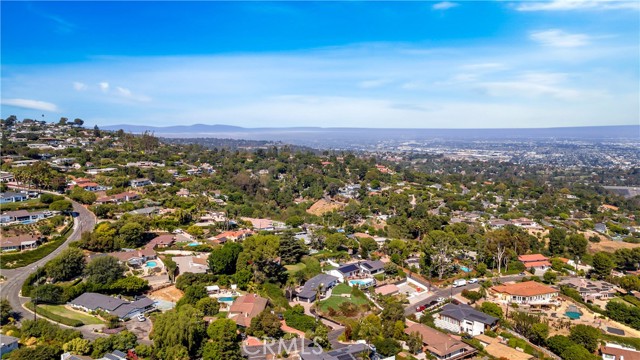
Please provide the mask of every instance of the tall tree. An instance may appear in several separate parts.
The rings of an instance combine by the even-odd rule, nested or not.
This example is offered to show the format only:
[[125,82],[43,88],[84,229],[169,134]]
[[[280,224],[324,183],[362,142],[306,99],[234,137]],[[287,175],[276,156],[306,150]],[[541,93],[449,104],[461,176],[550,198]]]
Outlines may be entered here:
[[125,266],[121,264],[117,258],[110,256],[104,256],[98,257],[90,261],[85,270],[85,274],[89,282],[105,285],[109,285],[119,279],[124,278]]
[[219,319],[211,323],[207,329],[207,333],[211,341],[205,344],[203,355],[203,359],[208,360],[238,360],[242,359],[242,356],[237,338],[238,338],[236,323],[230,319]]

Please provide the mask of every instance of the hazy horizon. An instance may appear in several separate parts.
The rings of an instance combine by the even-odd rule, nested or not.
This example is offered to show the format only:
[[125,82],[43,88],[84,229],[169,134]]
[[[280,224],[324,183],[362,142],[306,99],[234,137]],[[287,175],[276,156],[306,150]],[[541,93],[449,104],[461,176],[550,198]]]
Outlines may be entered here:
[[2,114],[54,122],[62,116],[84,119],[87,126],[125,124],[163,126],[205,123],[245,127],[450,128],[532,128],[637,125],[640,120],[640,4],[636,1],[585,1],[552,0],[539,2],[469,1],[413,2],[3,2],[1,17]]

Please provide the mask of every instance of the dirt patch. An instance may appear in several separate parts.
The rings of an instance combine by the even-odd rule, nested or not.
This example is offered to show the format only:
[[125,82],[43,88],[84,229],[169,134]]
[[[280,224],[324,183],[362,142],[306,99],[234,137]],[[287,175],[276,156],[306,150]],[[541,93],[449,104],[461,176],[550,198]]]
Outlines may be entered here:
[[180,290],[173,285],[167,287],[154,291],[149,294],[149,298],[168,301],[171,302],[176,302],[185,294]]
[[340,209],[344,207],[344,204],[331,201],[328,201],[324,199],[320,199],[309,208],[307,212],[313,215],[320,216],[326,213],[331,212],[334,210]]
[[612,253],[619,249],[631,249],[640,247],[640,244],[636,244],[623,242],[612,241],[607,239],[608,240],[602,240],[598,243],[589,243],[589,252],[593,253],[601,251],[610,252]]

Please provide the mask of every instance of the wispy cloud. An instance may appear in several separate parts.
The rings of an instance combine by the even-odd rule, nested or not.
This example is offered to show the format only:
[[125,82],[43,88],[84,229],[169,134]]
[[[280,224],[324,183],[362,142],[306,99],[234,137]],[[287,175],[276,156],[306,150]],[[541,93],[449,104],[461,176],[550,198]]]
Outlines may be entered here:
[[571,34],[558,29],[550,29],[550,30],[530,32],[530,39],[546,46],[567,48],[584,46],[589,44],[591,40],[591,36],[584,34]]
[[432,4],[432,9],[435,10],[442,10],[442,11],[446,10],[459,6],[459,4],[452,2],[446,1],[442,1],[444,2],[439,2],[433,5]]
[[13,99],[4,99],[0,100],[0,104],[7,106],[11,106],[23,109],[33,110],[37,110],[53,112],[58,112],[58,108],[57,105],[49,102],[42,101],[30,99],[25,99],[15,98]]
[[521,1],[516,7],[517,10],[522,11],[561,11],[584,10],[636,10],[640,9],[640,2],[635,0],[631,1],[605,0],[553,0],[551,1]]
[[83,91],[87,90],[88,86],[85,84],[81,82],[73,82],[73,88],[77,91]]
[[390,83],[391,81],[388,79],[373,79],[369,80],[365,80],[358,83],[358,86],[361,88],[368,89],[381,87]]
[[129,89],[123,87],[117,86],[116,89],[117,92],[121,97],[135,101],[146,102],[151,100],[151,98],[147,96],[135,94]]
[[107,92],[109,91],[110,85],[108,82],[101,82],[98,84],[101,90],[106,93]]

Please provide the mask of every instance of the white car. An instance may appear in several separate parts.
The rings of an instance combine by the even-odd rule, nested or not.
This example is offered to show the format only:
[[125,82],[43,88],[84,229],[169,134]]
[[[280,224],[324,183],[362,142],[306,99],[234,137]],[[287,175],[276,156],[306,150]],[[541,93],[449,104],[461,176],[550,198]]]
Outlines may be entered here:
[[439,303],[444,302],[446,299],[443,297],[438,297],[436,301]]
[[142,314],[138,314],[137,319],[140,322],[144,322],[146,319],[144,315]]
[[472,284],[478,283],[478,279],[477,278],[473,278],[468,281],[471,285]]
[[467,285],[467,281],[463,279],[458,279],[453,282],[453,287],[461,287]]

